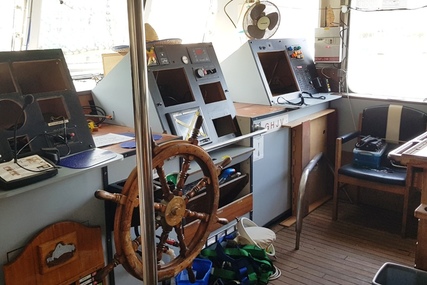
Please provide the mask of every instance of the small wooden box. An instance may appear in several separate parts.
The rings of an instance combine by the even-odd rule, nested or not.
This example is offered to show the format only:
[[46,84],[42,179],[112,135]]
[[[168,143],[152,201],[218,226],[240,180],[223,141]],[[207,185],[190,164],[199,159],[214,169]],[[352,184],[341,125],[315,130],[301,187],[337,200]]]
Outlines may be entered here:
[[107,54],[102,54],[102,59],[104,75],[105,76],[121,61],[126,54],[127,53],[111,53]]

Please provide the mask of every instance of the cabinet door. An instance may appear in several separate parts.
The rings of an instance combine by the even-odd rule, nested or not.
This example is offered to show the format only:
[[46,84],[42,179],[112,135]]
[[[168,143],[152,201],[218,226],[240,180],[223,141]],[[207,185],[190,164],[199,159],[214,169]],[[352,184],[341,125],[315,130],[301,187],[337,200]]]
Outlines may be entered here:
[[321,152],[323,156],[318,165],[310,174],[306,185],[305,200],[303,203],[303,214],[305,215],[330,198],[332,194],[333,184],[333,174],[330,170],[331,165],[328,164],[333,160],[335,146],[334,142],[336,137],[336,114],[334,110],[326,110],[329,112],[322,112],[308,117],[299,124],[292,128],[292,187],[292,212],[295,217],[296,213],[296,203],[299,192],[299,188],[302,172],[306,166],[314,156]]

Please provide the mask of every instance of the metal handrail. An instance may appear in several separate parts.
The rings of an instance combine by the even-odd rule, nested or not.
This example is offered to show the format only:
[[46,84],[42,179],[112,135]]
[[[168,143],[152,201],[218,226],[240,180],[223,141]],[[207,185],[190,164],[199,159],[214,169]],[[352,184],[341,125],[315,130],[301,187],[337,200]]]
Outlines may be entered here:
[[263,128],[262,128],[253,132],[233,138],[217,144],[213,145],[203,146],[204,150],[208,152],[218,149],[222,148],[229,145],[234,144],[243,140],[249,138],[267,133],[267,129]]
[[303,215],[302,210],[302,203],[303,203],[306,190],[306,186],[308,178],[310,173],[317,164],[321,157],[322,157],[323,153],[318,153],[307,165],[304,169],[302,173],[299,188],[299,192],[297,197],[296,216],[296,225],[295,229],[296,233],[296,240],[295,249],[298,250],[299,248],[301,230],[302,230]]

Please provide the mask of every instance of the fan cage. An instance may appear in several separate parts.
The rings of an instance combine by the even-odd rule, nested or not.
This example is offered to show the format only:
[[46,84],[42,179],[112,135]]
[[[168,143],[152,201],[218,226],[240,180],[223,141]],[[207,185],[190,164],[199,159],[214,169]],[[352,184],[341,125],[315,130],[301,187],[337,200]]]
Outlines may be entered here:
[[[249,7],[244,16],[242,22],[243,30],[246,36],[251,39],[267,39],[273,36],[276,32],[280,24],[280,12],[277,6],[273,3],[269,1],[257,1]],[[276,21],[276,22],[273,28],[267,27],[264,29],[260,29],[258,26],[258,22],[263,16],[267,17],[271,20],[268,16],[275,14],[278,16],[272,20]],[[259,11],[255,10],[259,8]],[[261,7],[264,5],[264,8]]]

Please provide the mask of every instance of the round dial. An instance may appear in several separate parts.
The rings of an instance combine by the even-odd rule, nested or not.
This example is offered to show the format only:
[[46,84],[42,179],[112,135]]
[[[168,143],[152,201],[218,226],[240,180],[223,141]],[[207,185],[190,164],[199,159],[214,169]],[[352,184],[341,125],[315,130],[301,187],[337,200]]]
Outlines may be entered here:
[[181,57],[181,59],[184,64],[188,64],[189,62],[189,61],[188,57],[184,55],[184,56]]

